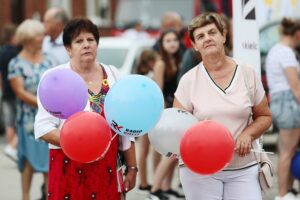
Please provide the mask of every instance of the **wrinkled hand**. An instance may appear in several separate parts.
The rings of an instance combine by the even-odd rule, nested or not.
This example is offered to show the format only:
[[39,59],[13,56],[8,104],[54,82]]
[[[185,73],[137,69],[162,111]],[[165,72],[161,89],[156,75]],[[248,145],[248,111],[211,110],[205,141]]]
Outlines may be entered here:
[[125,187],[125,192],[127,192],[131,190],[135,187],[136,183],[136,180],[137,172],[132,170],[129,170],[125,177],[124,185]]
[[239,135],[236,141],[235,148],[235,152],[240,156],[245,156],[250,153],[252,140],[253,140],[252,136],[248,135],[250,134],[242,133],[243,134]]

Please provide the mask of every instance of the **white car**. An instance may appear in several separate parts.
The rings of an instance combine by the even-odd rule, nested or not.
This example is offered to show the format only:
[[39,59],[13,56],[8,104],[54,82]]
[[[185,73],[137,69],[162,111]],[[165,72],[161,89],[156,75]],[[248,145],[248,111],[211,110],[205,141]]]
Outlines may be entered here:
[[135,72],[135,67],[137,60],[139,57],[141,52],[145,49],[150,48],[154,45],[155,41],[154,39],[132,40],[127,38],[121,37],[101,37],[100,40],[97,55],[97,60],[102,63],[112,65],[118,68],[120,72],[121,76],[128,75]]

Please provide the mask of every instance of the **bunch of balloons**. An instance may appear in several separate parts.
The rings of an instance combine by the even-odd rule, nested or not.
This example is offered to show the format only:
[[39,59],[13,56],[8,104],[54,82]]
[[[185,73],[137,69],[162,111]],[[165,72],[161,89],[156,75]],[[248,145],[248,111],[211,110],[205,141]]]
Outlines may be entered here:
[[118,81],[108,92],[104,104],[104,108],[106,120],[97,113],[83,111],[88,102],[88,90],[84,81],[78,74],[71,70],[66,68],[53,68],[47,72],[42,78],[39,85],[38,92],[39,100],[46,111],[58,118],[66,120],[61,130],[60,140],[63,151],[70,158],[76,161],[84,163],[92,162],[103,157],[110,146],[112,139],[112,135],[110,127],[117,133],[123,136],[140,136],[146,133],[155,126],[161,115],[164,105],[163,95],[158,85],[153,81],[145,76],[137,75],[130,75]]
[[88,100],[88,90],[84,81],[78,74],[71,70],[66,68],[53,68],[47,72],[41,79],[38,89],[38,96],[42,105],[47,112],[56,117],[62,119],[66,119],[61,130],[60,141],[62,149],[67,156],[72,159],[79,162],[84,163],[92,162],[100,158],[106,151],[106,150],[110,145],[111,138],[112,136],[108,125],[103,117],[98,114],[91,112],[85,112],[83,111],[87,104]]

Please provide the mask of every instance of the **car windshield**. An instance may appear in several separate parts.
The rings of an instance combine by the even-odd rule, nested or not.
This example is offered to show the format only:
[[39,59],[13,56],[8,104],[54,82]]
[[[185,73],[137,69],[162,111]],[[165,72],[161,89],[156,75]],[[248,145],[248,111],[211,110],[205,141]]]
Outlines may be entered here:
[[270,26],[260,32],[260,49],[263,54],[267,54],[267,53],[274,44],[279,41],[279,24],[275,24],[275,25]]
[[98,61],[102,63],[112,65],[118,68],[120,68],[122,67],[125,60],[126,56],[128,52],[128,49],[120,49],[104,48],[100,48],[99,50],[98,48],[97,59]]

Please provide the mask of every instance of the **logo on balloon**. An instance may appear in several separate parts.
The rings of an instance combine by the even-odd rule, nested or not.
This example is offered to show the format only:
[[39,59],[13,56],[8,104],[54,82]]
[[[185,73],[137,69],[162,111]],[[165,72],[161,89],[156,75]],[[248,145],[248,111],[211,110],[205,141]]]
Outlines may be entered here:
[[45,110],[54,116],[58,118],[62,118],[62,119],[66,117],[62,114],[63,113],[58,111],[58,112],[48,110],[48,109]]
[[139,136],[142,132],[142,130],[136,130],[126,129],[124,133],[125,135],[134,136]]
[[188,115],[189,113],[186,111],[179,109],[177,109],[178,114],[179,113],[186,114]]
[[111,125],[113,128],[114,129],[117,131],[121,132],[123,130],[120,130],[124,127],[123,126],[119,126],[117,123],[117,121],[116,123],[113,119]]

